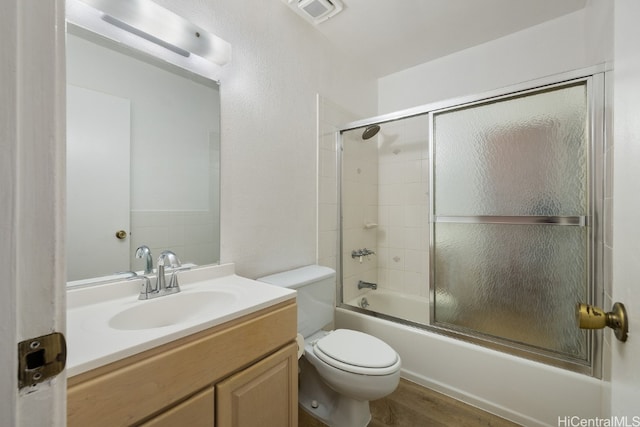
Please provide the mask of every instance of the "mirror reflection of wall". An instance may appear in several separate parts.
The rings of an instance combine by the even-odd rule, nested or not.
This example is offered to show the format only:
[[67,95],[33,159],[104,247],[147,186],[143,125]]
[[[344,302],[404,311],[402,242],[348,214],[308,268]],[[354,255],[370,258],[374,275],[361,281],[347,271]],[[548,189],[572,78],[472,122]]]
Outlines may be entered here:
[[[150,247],[155,258],[162,250],[172,249],[184,263],[211,264],[219,261],[219,197],[220,111],[219,88],[215,82],[191,75],[184,70],[170,71],[168,65],[159,67],[157,61],[131,56],[134,52],[125,48],[111,49],[108,41],[78,29],[67,35],[68,130],[67,156],[68,260],[68,281],[111,275],[118,271],[143,270],[143,261],[135,258],[135,249],[143,244]],[[123,229],[127,234],[124,239],[117,239],[116,232]]]

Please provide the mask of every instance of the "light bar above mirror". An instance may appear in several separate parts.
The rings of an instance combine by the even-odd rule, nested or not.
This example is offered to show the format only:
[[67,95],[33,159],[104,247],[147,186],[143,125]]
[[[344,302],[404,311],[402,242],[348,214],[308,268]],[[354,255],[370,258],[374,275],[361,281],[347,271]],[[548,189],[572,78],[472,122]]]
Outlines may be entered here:
[[147,53],[206,77],[215,79],[216,69],[231,61],[231,45],[224,40],[150,0],[66,0],[66,14],[67,22],[133,48]]

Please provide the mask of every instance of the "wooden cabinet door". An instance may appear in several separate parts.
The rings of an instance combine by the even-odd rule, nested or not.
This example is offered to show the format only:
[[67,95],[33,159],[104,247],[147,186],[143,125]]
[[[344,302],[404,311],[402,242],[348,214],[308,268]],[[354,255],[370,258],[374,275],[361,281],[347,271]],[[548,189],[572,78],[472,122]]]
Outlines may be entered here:
[[216,427],[297,427],[297,376],[298,370],[296,353],[297,347],[295,343],[291,343],[272,355],[221,382],[216,385],[217,404],[216,409]]
[[215,403],[214,398],[214,389],[212,385],[211,387],[204,390],[172,408],[157,416],[142,425],[141,427],[174,427],[178,426],[199,427],[213,427],[215,419],[214,414]]

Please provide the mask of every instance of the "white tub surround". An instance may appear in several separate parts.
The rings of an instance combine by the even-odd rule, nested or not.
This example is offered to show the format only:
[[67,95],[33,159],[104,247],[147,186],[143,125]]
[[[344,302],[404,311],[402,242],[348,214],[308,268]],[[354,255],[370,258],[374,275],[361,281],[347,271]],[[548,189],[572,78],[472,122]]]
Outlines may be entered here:
[[[295,291],[258,282],[235,275],[234,264],[217,265],[179,273],[181,292],[149,300],[138,300],[142,280],[130,280],[77,289],[68,290],[67,337],[68,352],[67,369],[69,378],[76,375],[183,337],[224,323],[254,312],[295,298]],[[114,321],[118,315],[122,319],[128,309],[145,311],[149,304],[149,315],[155,316],[154,309],[165,310],[168,317],[166,323],[151,323],[141,315],[139,328],[134,315],[132,322],[117,325]],[[177,319],[170,310],[174,302],[177,309],[179,305],[188,304],[185,315]],[[205,302],[199,303],[199,299],[212,301],[210,308]]]
[[429,325],[429,298],[423,297],[380,289],[373,291],[369,291],[347,302],[348,305],[361,308],[378,313],[426,325]]

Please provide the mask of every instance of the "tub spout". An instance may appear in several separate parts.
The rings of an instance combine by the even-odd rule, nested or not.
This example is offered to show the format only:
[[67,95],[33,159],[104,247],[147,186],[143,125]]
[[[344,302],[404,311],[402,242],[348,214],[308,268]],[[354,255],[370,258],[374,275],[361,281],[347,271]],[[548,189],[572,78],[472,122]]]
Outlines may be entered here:
[[373,283],[367,282],[360,280],[358,283],[358,289],[369,288],[373,290],[376,290],[377,288],[377,284]]

